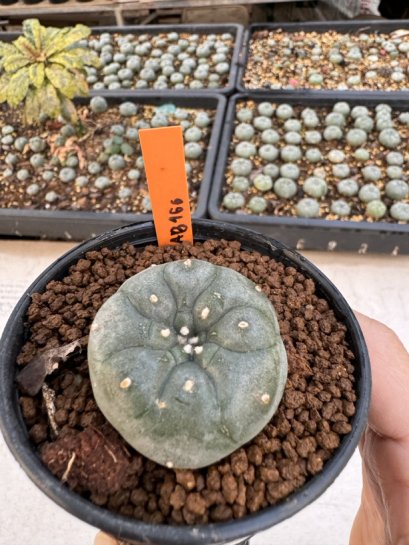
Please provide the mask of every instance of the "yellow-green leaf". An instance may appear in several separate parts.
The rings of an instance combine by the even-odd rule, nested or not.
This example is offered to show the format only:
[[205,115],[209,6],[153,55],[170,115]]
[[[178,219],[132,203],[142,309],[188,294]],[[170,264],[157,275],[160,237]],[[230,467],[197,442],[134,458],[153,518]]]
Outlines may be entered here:
[[7,99],[8,103],[11,107],[15,107],[19,105],[26,96],[29,86],[28,67],[23,67],[18,71],[10,77],[7,94]]
[[75,27],[68,29],[68,32],[64,29],[67,32],[59,33],[55,35],[51,44],[47,51],[48,57],[56,53],[60,52],[69,47],[73,45],[79,41],[90,36],[91,30],[84,25],[78,24]]
[[13,43],[1,42],[0,43],[0,59],[2,59],[2,60],[8,55],[14,54],[14,53],[18,52],[17,48],[15,47]]
[[26,56],[17,50],[13,53],[9,54],[4,58],[3,67],[6,72],[12,73],[27,65],[32,61]]
[[89,93],[89,87],[85,76],[81,73],[77,71],[75,76],[76,88],[77,86],[76,94],[79,96],[87,96]]
[[43,47],[43,41],[45,37],[46,33],[46,29],[40,23],[38,19],[28,19],[23,22],[22,26],[24,34],[27,38],[37,50],[41,50]]
[[36,88],[40,88],[43,84],[45,75],[45,72],[44,63],[36,63],[29,66],[29,73],[30,83],[34,85]]
[[49,66],[45,68],[45,73],[48,79],[52,85],[56,88],[64,95],[69,98],[73,98],[78,92],[79,87],[77,79],[77,76],[73,74],[59,65],[54,63]]
[[54,27],[47,27],[46,29],[46,33],[44,41],[44,50],[47,51],[57,35],[59,35],[63,32],[67,33],[69,29],[69,27],[64,27],[66,28],[61,29]]
[[2,103],[6,101],[8,96],[8,88],[10,79],[10,75],[4,74],[0,77],[0,103]]
[[61,109],[61,105],[56,89],[49,82],[37,90],[40,109],[40,112],[46,114],[50,117],[53,118],[57,117],[60,113]]
[[76,108],[73,102],[67,98],[65,97],[60,97],[61,103],[61,111],[62,115],[65,119],[71,123],[76,124],[78,120],[78,117]]
[[30,89],[28,93],[25,101],[24,114],[24,122],[27,124],[35,124],[39,122],[41,111],[39,99],[39,94],[37,90]]
[[63,51],[56,54],[50,57],[48,61],[59,64],[65,67],[70,70],[74,70],[77,69],[82,70],[86,64],[87,65],[98,67],[100,66],[100,61],[98,55],[94,51],[90,51],[84,48],[75,48],[67,51]]
[[21,36],[13,42],[16,48],[32,62],[38,61],[41,53],[41,50],[38,50],[25,36]]

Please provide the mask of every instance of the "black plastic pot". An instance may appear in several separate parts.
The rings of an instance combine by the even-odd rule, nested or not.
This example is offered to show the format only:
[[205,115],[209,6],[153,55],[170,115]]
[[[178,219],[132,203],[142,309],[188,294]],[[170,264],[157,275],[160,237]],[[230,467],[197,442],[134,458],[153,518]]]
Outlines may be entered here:
[[[389,33],[406,27],[405,21],[399,20],[375,20],[334,21],[318,22],[302,22],[302,30],[305,32],[313,32],[322,33],[330,31],[335,31],[341,33],[361,33],[376,32]],[[251,25],[246,33],[243,45],[243,58],[239,68],[237,88],[241,93],[264,93],[269,90],[260,88],[252,89],[245,87],[243,80],[247,67],[249,52],[249,46],[254,33],[260,31],[274,31],[282,30],[289,33],[300,31],[300,23],[262,23]],[[317,96],[321,97],[328,93],[329,95],[341,92],[336,90],[299,88],[297,89],[270,89],[270,93],[284,92],[289,95],[303,98]],[[343,91],[345,97],[346,93],[351,98],[359,98],[363,92],[379,94],[381,92],[397,97],[401,96],[406,97],[409,95],[409,88],[405,87],[402,91],[393,91],[349,90]]]
[[281,243],[254,232],[224,223],[197,219],[194,223],[194,236],[196,241],[211,239],[240,240],[244,249],[258,251],[296,268],[315,281],[318,295],[327,299],[338,317],[347,327],[349,344],[355,355],[355,371],[357,398],[356,413],[352,420],[352,431],[343,438],[340,446],[321,472],[281,503],[239,520],[198,526],[176,526],[147,524],[110,512],[95,505],[71,491],[49,472],[41,462],[29,438],[21,413],[14,381],[16,370],[16,358],[27,335],[25,327],[25,315],[33,293],[43,291],[47,283],[54,279],[62,279],[68,272],[69,268],[88,251],[106,247],[115,248],[127,242],[138,248],[157,243],[153,224],[132,225],[106,233],[75,248],[56,261],[28,288],[16,307],[6,325],[0,346],[0,426],[10,450],[33,482],[47,495],[70,513],[112,535],[133,542],[155,545],[220,545],[244,543],[246,539],[290,517],[318,498],[340,473],[353,453],[366,423],[370,394],[370,368],[368,355],[363,336],[355,316],[338,290],[317,268],[296,252],[288,248]]
[[374,222],[341,220],[307,219],[294,216],[281,216],[231,213],[220,210],[225,179],[225,172],[230,150],[230,145],[234,129],[236,106],[242,101],[251,100],[257,103],[265,101],[315,107],[332,106],[339,101],[347,101],[352,107],[359,104],[374,108],[379,103],[386,103],[394,108],[408,111],[408,102],[404,99],[391,98],[390,94],[375,95],[369,92],[361,93],[359,98],[350,96],[349,92],[326,94],[320,97],[310,95],[301,99],[283,92],[273,94],[265,93],[250,93],[234,95],[229,101],[224,123],[224,130],[221,137],[219,153],[209,200],[209,216],[216,220],[229,222],[262,232],[300,250],[354,251],[362,254],[376,252],[394,255],[409,254],[409,224],[389,223],[379,220]]
[[[152,220],[152,213],[141,214],[64,210],[50,210],[1,208],[0,201],[0,235],[24,237],[38,237],[46,239],[84,240],[111,229],[136,222],[144,222]],[[156,92],[137,96],[128,93],[117,96],[108,96],[107,100],[109,104],[117,104],[127,100],[140,104],[149,104],[156,106],[172,103],[179,107],[193,108],[204,108],[216,111],[205,158],[203,176],[197,201],[197,207],[192,216],[198,218],[205,217],[207,213],[207,203],[217,156],[219,140],[223,123],[226,100],[223,96],[209,93],[205,95],[196,93],[180,95],[174,92]],[[81,104],[88,103],[89,99],[76,99],[76,103]]]

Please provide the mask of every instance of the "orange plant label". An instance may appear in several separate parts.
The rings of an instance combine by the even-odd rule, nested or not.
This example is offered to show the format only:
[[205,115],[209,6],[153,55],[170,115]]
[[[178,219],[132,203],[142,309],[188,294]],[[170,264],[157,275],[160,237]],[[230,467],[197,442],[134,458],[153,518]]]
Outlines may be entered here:
[[189,201],[189,197],[185,165],[183,134],[182,127],[178,126],[149,129],[140,129],[139,134],[148,186],[151,201],[154,223],[159,246],[170,245],[183,242],[193,242],[193,235]]

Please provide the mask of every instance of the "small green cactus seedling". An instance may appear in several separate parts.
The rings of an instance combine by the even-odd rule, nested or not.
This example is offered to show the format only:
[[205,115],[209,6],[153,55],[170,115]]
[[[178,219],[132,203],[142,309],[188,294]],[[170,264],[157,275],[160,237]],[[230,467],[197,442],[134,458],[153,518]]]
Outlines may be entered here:
[[90,66],[99,66],[99,60],[96,54],[85,47],[78,45],[80,41],[88,36],[91,32],[89,28],[79,24],[74,27],[61,28],[43,27],[37,19],[29,19],[23,22],[23,34],[11,43],[0,42],[0,66],[3,70],[0,80],[0,103],[5,102],[15,109],[24,101],[24,122],[29,123],[39,123],[43,114],[54,119],[61,115],[68,120],[76,122],[77,116],[75,107],[71,100],[74,96],[88,95],[88,86],[85,67]]
[[223,458],[254,437],[270,421],[282,397],[287,374],[287,360],[274,308],[258,286],[235,271],[199,260],[188,259],[151,267],[127,280],[104,304],[96,315],[90,331],[88,354],[91,381],[96,401],[104,415],[124,438],[137,450],[148,458],[168,467],[195,468],[207,466]]

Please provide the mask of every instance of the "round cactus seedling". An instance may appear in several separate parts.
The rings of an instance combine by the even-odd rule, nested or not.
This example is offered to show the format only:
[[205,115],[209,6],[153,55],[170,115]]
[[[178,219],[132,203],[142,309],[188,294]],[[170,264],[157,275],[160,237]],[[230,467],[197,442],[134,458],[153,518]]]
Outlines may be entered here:
[[261,137],[262,142],[266,144],[274,144],[278,143],[280,139],[280,135],[279,134],[276,130],[272,129],[267,129],[262,132]]
[[386,160],[389,166],[390,165],[395,165],[399,166],[403,165],[404,161],[404,159],[403,155],[399,152],[390,151],[386,156]]
[[385,128],[380,132],[379,137],[379,142],[384,146],[391,149],[396,148],[400,144],[401,140],[400,135],[398,131],[392,128]]
[[245,205],[245,200],[244,196],[237,192],[228,192],[224,197],[222,202],[223,206],[229,210],[235,210],[240,208]]
[[390,209],[390,213],[392,217],[398,221],[409,222],[409,203],[397,202],[392,205]]
[[43,152],[46,146],[46,142],[40,137],[35,136],[35,137],[30,138],[29,142],[29,146],[32,151],[36,153]]
[[251,109],[243,107],[237,111],[236,116],[237,120],[241,122],[248,123],[253,119],[253,113]]
[[45,198],[46,202],[51,203],[55,202],[59,197],[59,195],[54,191],[51,191],[47,192],[44,198]]
[[104,97],[98,96],[94,96],[90,101],[90,107],[91,111],[97,114],[103,113],[108,110],[108,105],[107,101]]
[[280,166],[280,175],[284,178],[288,178],[296,180],[299,178],[300,174],[300,169],[297,164],[291,163],[286,163]]
[[382,218],[385,214],[387,210],[387,208],[385,204],[380,200],[372,200],[366,204],[366,212],[368,216],[374,218],[374,219],[378,219]]
[[99,189],[102,190],[110,186],[112,183],[111,179],[105,176],[101,176],[97,178],[94,183],[94,186]]
[[26,188],[26,192],[29,196],[33,196],[39,193],[40,191],[40,186],[36,183],[32,183]]
[[305,156],[308,161],[314,163],[316,163],[322,160],[322,155],[321,151],[317,148],[310,148],[306,150]]
[[273,186],[273,182],[270,176],[263,174],[259,174],[254,178],[253,183],[253,185],[260,191],[265,192],[270,190]]
[[255,131],[252,125],[245,123],[241,123],[235,127],[235,135],[239,140],[248,141],[252,139],[254,135]]
[[365,162],[366,161],[370,158],[370,154],[369,151],[363,148],[357,148],[353,154],[354,157],[359,161]]
[[348,103],[346,102],[344,102],[340,101],[342,102],[337,102],[333,107],[333,111],[339,113],[340,113],[346,117],[349,115],[350,111],[350,107]]
[[123,169],[126,165],[124,157],[121,155],[117,155],[115,154],[110,157],[109,156],[108,164],[109,168],[114,171]]
[[347,178],[350,174],[350,168],[348,164],[344,163],[340,163],[338,164],[334,164],[332,167],[332,172],[335,178]]
[[19,181],[24,181],[28,179],[30,175],[29,171],[26,169],[21,169],[17,171],[16,176]]
[[342,150],[332,149],[328,154],[328,158],[331,163],[337,164],[342,163],[345,159],[345,155],[343,151]]
[[331,211],[332,213],[341,217],[349,216],[351,212],[351,207],[346,201],[342,200],[336,200],[331,203]]
[[233,159],[231,166],[231,169],[234,175],[239,176],[247,176],[251,173],[252,169],[252,163],[250,160],[243,158]]
[[271,118],[264,116],[259,116],[255,118],[254,117],[253,123],[254,127],[259,130],[262,131],[269,129],[272,127],[272,123]]
[[203,151],[202,147],[199,143],[195,142],[187,142],[184,147],[186,159],[197,159],[201,156]]
[[248,190],[250,186],[250,182],[249,182],[248,178],[241,176],[237,176],[233,179],[232,184],[232,189],[237,192],[243,192]]
[[235,154],[239,157],[248,158],[255,155],[257,151],[256,146],[250,142],[246,141],[241,141],[243,142],[239,142],[235,148]]
[[257,109],[258,112],[260,116],[272,117],[274,113],[275,108],[273,106],[270,102],[262,102],[258,104]]
[[275,112],[275,115],[280,119],[285,120],[293,117],[294,115],[294,111],[292,106],[288,104],[280,104],[277,108]]
[[151,267],[127,280],[104,304],[98,312],[91,327],[88,349],[91,382],[97,404],[106,417],[128,443],[145,456],[164,466],[191,469],[207,466],[225,457],[255,436],[269,421],[277,408],[283,394],[287,373],[287,361],[274,309],[264,294],[258,291],[256,285],[235,271],[202,261],[190,259]]
[[337,188],[338,192],[342,195],[350,197],[355,195],[358,193],[359,189],[359,185],[357,181],[355,179],[351,178],[346,178],[337,183]]
[[405,199],[409,194],[409,189],[408,184],[404,181],[399,179],[395,179],[388,182],[385,187],[385,192],[388,197],[394,200],[398,200]]
[[366,133],[370,133],[373,130],[374,126],[374,122],[372,118],[370,117],[365,116],[361,116],[361,117],[356,118],[354,125],[356,128],[364,130]]
[[253,196],[249,201],[248,206],[251,211],[252,212],[257,214],[261,213],[265,211],[267,207],[267,202],[265,198],[263,197],[257,196]]
[[74,168],[68,167],[66,167],[62,169],[61,170],[59,174],[59,179],[64,183],[68,183],[76,179],[76,172]]
[[281,150],[281,157],[284,162],[289,162],[294,163],[299,160],[300,160],[302,156],[302,152],[300,148],[300,147],[292,145],[285,145]]
[[401,179],[404,175],[402,167],[396,165],[392,165],[387,167],[386,172],[387,176],[391,179]]
[[307,218],[313,218],[318,216],[320,211],[320,206],[317,200],[313,198],[302,198],[297,204],[295,208],[297,216]]
[[324,197],[328,190],[327,184],[324,179],[316,176],[311,176],[313,177],[308,177],[305,181],[303,185],[303,189],[306,194],[310,196],[315,198],[319,198]]
[[323,133],[323,135],[324,139],[328,141],[333,140],[340,140],[343,136],[343,132],[341,128],[335,125],[331,125],[326,127]]
[[30,161],[31,165],[35,168],[39,168],[43,166],[45,162],[45,158],[42,154],[38,153],[35,154],[30,157]]
[[274,161],[279,155],[279,151],[274,145],[270,144],[264,144],[259,148],[258,153],[261,158],[269,162]]
[[346,122],[343,114],[335,112],[330,112],[325,118],[325,125],[328,126],[333,126],[344,127]]
[[125,117],[131,117],[135,115],[136,115],[137,111],[138,110],[137,105],[132,102],[123,102],[119,107],[119,114]]
[[371,181],[375,181],[379,180],[382,176],[382,172],[380,168],[375,165],[369,165],[365,167],[364,167],[361,172],[365,180]]
[[281,177],[275,181],[274,186],[274,191],[278,197],[285,199],[289,199],[293,197],[297,192],[297,185],[293,179],[289,178]]
[[292,145],[296,145],[300,144],[302,139],[300,133],[299,133],[295,131],[290,131],[285,133],[284,138],[285,142],[288,144]]
[[14,141],[14,146],[16,150],[21,152],[24,148],[28,142],[28,139],[25,137],[17,137]]
[[304,136],[305,140],[306,143],[315,145],[322,141],[322,136],[320,132],[315,130],[309,130],[307,131],[306,131]]
[[381,195],[379,188],[375,185],[371,183],[363,185],[359,191],[358,195],[361,201],[366,203],[375,200],[379,200]]

